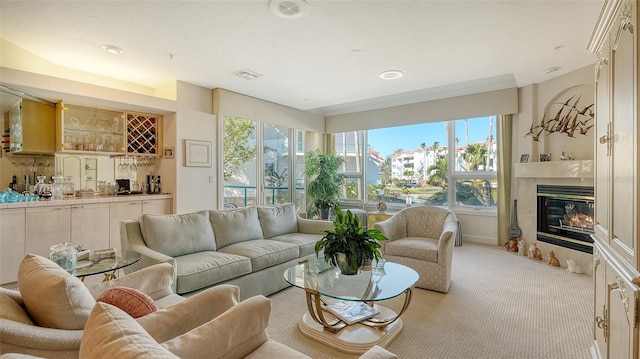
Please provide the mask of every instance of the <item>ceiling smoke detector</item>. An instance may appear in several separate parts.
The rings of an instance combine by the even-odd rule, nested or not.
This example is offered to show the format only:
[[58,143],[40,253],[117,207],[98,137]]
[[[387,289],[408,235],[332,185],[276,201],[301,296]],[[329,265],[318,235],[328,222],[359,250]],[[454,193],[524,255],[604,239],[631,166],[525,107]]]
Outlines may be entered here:
[[236,75],[236,76],[246,80],[251,80],[256,78],[262,76],[262,75],[252,71],[245,69],[233,73]]
[[269,6],[272,12],[276,15],[283,18],[288,18],[290,19],[303,17],[309,13],[309,5],[303,0],[270,0]]

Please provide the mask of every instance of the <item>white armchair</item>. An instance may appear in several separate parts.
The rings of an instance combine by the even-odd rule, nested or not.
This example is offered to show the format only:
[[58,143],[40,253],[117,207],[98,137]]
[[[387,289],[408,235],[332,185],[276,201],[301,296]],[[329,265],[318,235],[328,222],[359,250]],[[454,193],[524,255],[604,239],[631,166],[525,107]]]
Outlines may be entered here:
[[95,299],[106,289],[117,286],[121,286],[138,289],[153,299],[158,307],[163,308],[185,299],[173,293],[171,286],[173,278],[173,267],[168,264],[159,264],[111,281],[87,286],[75,277],[63,270],[56,264],[43,257],[28,255],[22,262],[19,274],[20,291],[0,287],[0,353],[20,353],[52,358],[77,358],[83,333],[84,323],[95,303]]
[[449,210],[442,207],[416,206],[403,209],[385,221],[374,224],[373,228],[378,229],[389,238],[389,241],[380,241],[382,252],[385,259],[405,265],[417,271],[420,277],[415,287],[448,293],[451,280],[452,259],[456,235],[458,226],[455,214]]

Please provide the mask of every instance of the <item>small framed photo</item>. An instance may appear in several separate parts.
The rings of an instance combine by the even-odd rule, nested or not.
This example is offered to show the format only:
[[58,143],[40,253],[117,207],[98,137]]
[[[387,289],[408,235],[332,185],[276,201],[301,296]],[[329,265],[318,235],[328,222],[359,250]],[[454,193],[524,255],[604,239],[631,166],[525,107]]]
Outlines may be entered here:
[[212,167],[211,151],[212,147],[212,142],[208,141],[193,140],[185,139],[185,166],[190,167]]
[[527,163],[529,159],[529,154],[522,154],[520,159],[520,163]]
[[551,160],[551,155],[549,154],[540,154],[540,162],[546,162]]
[[165,147],[163,153],[163,157],[166,158],[174,158],[174,147]]

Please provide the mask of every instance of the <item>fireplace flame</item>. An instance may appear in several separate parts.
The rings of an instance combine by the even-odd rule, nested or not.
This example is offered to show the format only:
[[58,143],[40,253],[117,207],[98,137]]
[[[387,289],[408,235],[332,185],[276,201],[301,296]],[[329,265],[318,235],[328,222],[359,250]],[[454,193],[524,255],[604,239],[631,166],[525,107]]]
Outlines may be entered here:
[[572,228],[579,228],[584,229],[593,230],[594,224],[593,217],[587,214],[579,213],[574,212],[574,213],[565,215],[562,221],[562,226],[568,226]]

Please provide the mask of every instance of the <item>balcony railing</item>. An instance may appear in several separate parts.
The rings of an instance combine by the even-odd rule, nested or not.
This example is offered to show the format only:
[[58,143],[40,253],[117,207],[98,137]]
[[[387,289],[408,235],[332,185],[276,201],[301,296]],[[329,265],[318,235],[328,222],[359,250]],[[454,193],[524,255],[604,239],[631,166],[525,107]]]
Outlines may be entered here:
[[[257,186],[235,185],[224,185],[224,203],[233,203],[239,206],[245,207],[249,205],[253,205],[257,204]],[[286,186],[276,187],[265,186],[265,191],[267,194],[267,202],[271,204],[281,203],[276,201],[277,195],[277,191],[281,190],[288,191],[290,187]],[[295,199],[296,205],[299,201],[298,193],[304,195],[304,187],[295,187],[296,193]],[[241,193],[238,195],[229,192],[239,191]],[[285,203],[289,201],[288,197],[287,195]]]

